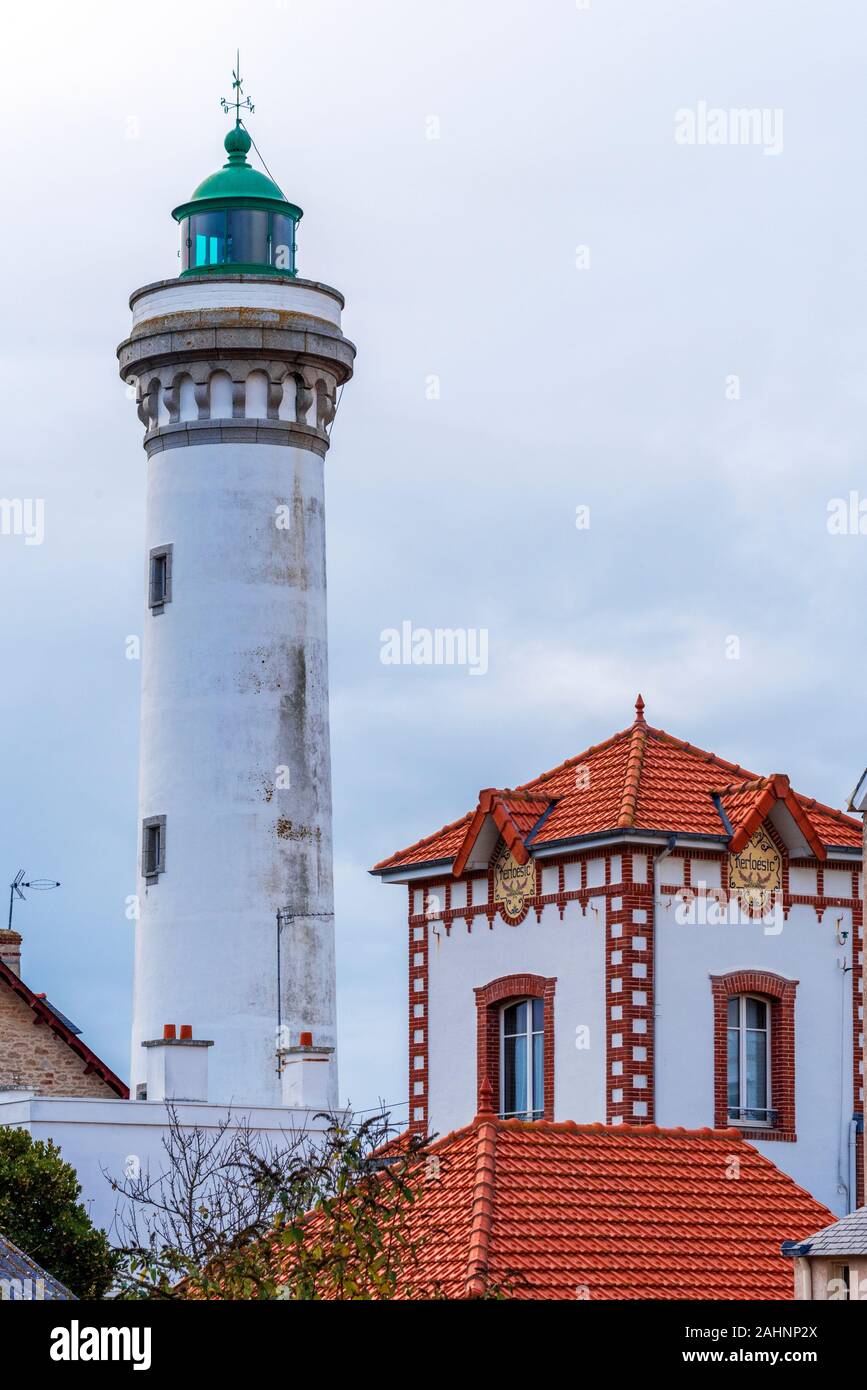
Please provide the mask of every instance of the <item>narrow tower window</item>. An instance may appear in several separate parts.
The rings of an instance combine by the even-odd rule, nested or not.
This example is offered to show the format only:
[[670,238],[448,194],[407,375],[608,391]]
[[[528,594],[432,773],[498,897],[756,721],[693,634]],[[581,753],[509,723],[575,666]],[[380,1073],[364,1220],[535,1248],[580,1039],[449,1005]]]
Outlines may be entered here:
[[172,597],[172,544],[153,549],[150,553],[149,596],[149,607],[154,614],[162,613],[166,603],[170,602]]
[[148,882],[155,882],[159,874],[165,871],[165,838],[166,817],[164,815],[146,818],[143,822],[142,837],[142,873]]
[[751,995],[741,995],[729,998],[727,1026],[727,1057],[728,1118],[735,1123],[758,1125],[773,1123],[774,1113],[771,1107],[770,1082],[770,1011],[766,1000]]

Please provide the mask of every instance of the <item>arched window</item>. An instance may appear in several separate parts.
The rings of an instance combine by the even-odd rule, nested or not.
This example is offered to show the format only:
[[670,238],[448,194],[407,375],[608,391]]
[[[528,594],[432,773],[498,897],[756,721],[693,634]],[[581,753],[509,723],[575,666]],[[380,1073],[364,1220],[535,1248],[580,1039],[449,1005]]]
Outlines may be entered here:
[[768,1000],[749,994],[730,996],[727,1006],[727,1090],[728,1120],[736,1124],[767,1125],[776,1123],[771,1094],[771,1012]]
[[747,1137],[793,1141],[796,1137],[795,1093],[795,1002],[798,982],[763,970],[745,969],[710,978],[713,1000],[714,1038],[714,1125],[720,1129],[735,1123]]
[[500,1112],[502,1116],[530,1120],[542,1119],[544,1112],[544,1005],[541,998],[529,998],[508,1003],[500,1010],[501,1030],[501,1056],[500,1075],[501,1081]]
[[554,1120],[555,1027],[554,1022],[554,1004],[556,977],[545,978],[527,972],[501,977],[474,989],[477,1011],[477,1104],[479,1111],[489,1106],[491,1099],[484,1096],[489,1085],[501,1113],[537,1119]]

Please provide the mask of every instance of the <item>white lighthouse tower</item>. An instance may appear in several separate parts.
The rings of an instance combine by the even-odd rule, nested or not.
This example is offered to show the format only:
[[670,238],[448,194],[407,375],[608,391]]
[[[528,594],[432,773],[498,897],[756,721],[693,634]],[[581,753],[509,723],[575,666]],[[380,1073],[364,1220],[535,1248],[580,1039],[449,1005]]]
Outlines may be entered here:
[[146,1099],[149,1049],[170,1024],[209,1042],[211,1101],[259,1106],[304,1103],[305,1086],[286,1096],[306,1059],[317,1063],[315,1094],[328,1106],[337,1100],[330,762],[327,660],[324,467],[338,390],[351,377],[355,348],[341,333],[341,293],[295,274],[296,229],[302,214],[273,181],[247,162],[252,140],[242,122],[240,74],[235,73],[234,125],[224,140],[228,161],[172,213],[180,226],[181,274],[134,291],[131,334],[118,348],[121,377],[134,385],[147,462],[146,577],[141,705],[139,918],[136,925],[131,1094]]

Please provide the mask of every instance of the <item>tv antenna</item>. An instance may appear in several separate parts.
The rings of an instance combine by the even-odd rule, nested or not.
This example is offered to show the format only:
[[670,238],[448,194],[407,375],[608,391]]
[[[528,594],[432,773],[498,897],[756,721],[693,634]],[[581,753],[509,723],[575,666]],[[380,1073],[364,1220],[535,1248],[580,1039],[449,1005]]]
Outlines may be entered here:
[[10,885],[10,893],[8,923],[8,930],[12,930],[13,909],[16,898],[26,901],[23,889],[38,891],[46,891],[60,887],[60,882],[45,878],[38,878],[29,880],[25,880],[25,872],[22,868],[18,872]]

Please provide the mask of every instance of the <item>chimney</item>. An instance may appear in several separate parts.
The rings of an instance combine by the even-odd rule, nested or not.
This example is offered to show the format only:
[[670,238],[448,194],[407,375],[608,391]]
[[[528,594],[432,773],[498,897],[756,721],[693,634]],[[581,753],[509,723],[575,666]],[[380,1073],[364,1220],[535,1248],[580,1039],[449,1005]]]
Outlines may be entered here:
[[162,1038],[143,1042],[142,1046],[147,1050],[147,1079],[145,1099],[152,1101],[205,1103],[208,1099],[208,1051],[214,1041],[193,1039],[191,1024],[180,1024],[179,1034],[175,1024],[165,1024]]
[[22,936],[14,930],[0,929],[0,961],[13,971],[20,978],[20,963]]
[[328,1109],[329,1079],[333,1047],[314,1046],[312,1032],[300,1032],[298,1045],[278,1050],[278,1057],[280,1066],[283,1106],[302,1109],[324,1110]]

